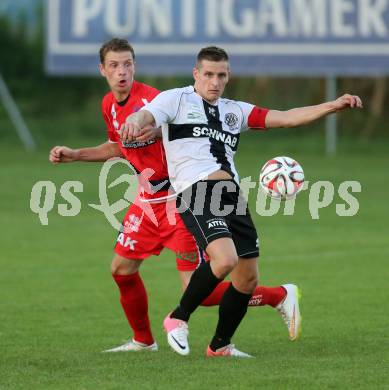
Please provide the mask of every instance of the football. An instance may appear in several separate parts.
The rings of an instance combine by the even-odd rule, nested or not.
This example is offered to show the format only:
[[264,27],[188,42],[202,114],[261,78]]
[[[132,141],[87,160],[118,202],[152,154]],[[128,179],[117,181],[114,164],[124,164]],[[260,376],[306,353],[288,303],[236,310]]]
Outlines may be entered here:
[[291,199],[302,189],[304,181],[304,173],[300,164],[295,160],[289,157],[282,156],[273,158],[264,164],[260,172],[260,176],[259,178],[261,187],[267,195],[274,199],[283,200]]

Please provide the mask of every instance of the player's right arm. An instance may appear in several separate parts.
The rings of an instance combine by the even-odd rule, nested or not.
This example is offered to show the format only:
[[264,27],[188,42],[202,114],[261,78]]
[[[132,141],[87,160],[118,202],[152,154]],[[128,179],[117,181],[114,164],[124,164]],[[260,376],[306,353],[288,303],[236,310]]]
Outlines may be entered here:
[[153,126],[156,128],[160,127],[163,123],[168,123],[173,120],[177,113],[177,108],[184,89],[182,88],[165,91],[156,96],[151,102],[142,107],[140,111],[132,114],[126,119],[126,123],[123,124],[118,132],[122,142],[132,142],[141,138],[143,134],[142,130],[148,126]]
[[143,135],[142,128],[147,128],[155,123],[155,120],[153,116],[148,110],[142,110],[132,114],[127,118],[125,123],[123,124],[118,132],[122,142],[131,142],[135,141],[139,137]]
[[82,148],[78,149],[74,149],[64,146],[56,146],[50,150],[49,159],[53,164],[73,162],[77,161],[94,162],[103,162],[111,158],[116,157],[123,157],[118,144],[113,142],[107,142],[102,144],[95,147]]

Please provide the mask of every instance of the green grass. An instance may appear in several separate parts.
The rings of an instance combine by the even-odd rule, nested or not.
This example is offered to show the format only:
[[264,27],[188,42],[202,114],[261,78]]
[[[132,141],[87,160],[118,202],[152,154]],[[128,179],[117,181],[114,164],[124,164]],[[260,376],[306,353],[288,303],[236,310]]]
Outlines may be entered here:
[[[304,319],[302,339],[291,344],[280,317],[270,308],[250,308],[234,339],[239,348],[256,356],[251,360],[207,360],[204,351],[216,324],[217,308],[199,308],[190,321],[191,356],[185,358],[175,355],[167,346],[161,324],[166,313],[174,307],[181,293],[173,255],[168,251],[145,262],[142,273],[149,293],[150,313],[154,334],[161,348],[158,353],[105,355],[99,351],[124,341],[130,333],[118,301],[118,292],[110,276],[109,267],[116,234],[101,213],[88,207],[87,203],[98,203],[98,164],[78,164],[53,167],[47,161],[47,151],[43,149],[36,154],[27,154],[16,147],[0,147],[1,170],[0,341],[0,389],[211,389],[215,388],[250,389],[258,388],[283,389],[340,388],[380,389],[389,388],[388,295],[389,268],[387,264],[389,256],[387,220],[389,208],[387,195],[389,158],[384,145],[342,143],[339,155],[329,159],[321,155],[322,144],[320,138],[277,137],[270,134],[254,139],[253,135],[243,136],[238,160],[241,176],[257,176],[261,165],[275,155],[292,155],[304,166],[307,181],[330,180],[337,185],[344,180],[360,180],[363,192],[355,194],[361,207],[355,217],[337,217],[335,203],[343,203],[338,195],[328,208],[320,210],[320,220],[311,220],[307,190],[297,197],[295,216],[276,215],[271,217],[258,217],[252,208],[262,243],[261,284],[272,285],[293,281],[301,286],[303,293],[302,310]],[[53,180],[58,188],[65,180],[81,180],[85,191],[79,195],[83,207],[78,217],[60,217],[56,209],[58,203],[65,203],[57,193],[55,208],[48,214],[49,226],[42,226],[28,207],[32,185],[39,180]],[[255,190],[249,200],[255,201]]]

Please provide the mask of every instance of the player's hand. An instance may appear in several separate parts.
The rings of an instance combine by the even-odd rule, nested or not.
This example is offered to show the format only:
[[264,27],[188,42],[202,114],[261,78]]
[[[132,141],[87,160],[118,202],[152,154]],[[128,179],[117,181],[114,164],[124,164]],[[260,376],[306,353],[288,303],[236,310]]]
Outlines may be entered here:
[[135,123],[131,122],[125,122],[127,123],[123,123],[121,127],[118,131],[120,138],[120,140],[124,143],[129,143],[135,141],[137,137],[141,135],[141,129],[139,125]]
[[65,146],[55,146],[55,147],[51,149],[49,156],[49,161],[55,164],[77,161],[79,157],[78,151],[67,147]]
[[347,108],[363,108],[362,100],[361,100],[359,96],[347,94],[344,94],[344,95],[338,98],[333,102],[335,110],[338,112],[343,110]]
[[162,137],[162,132],[160,126],[159,128],[155,128],[155,127],[150,125],[145,127],[141,129],[140,135],[136,138],[136,141],[142,142],[146,142],[153,139]]

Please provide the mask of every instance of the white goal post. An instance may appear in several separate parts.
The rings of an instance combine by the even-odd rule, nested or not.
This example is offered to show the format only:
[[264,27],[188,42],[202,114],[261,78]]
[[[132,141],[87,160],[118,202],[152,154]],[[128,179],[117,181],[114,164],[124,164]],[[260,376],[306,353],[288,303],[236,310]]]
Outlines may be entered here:
[[2,76],[0,72],[0,98],[12,122],[21,141],[26,149],[32,151],[36,149],[36,145],[31,133],[28,128],[15,102],[12,97]]

